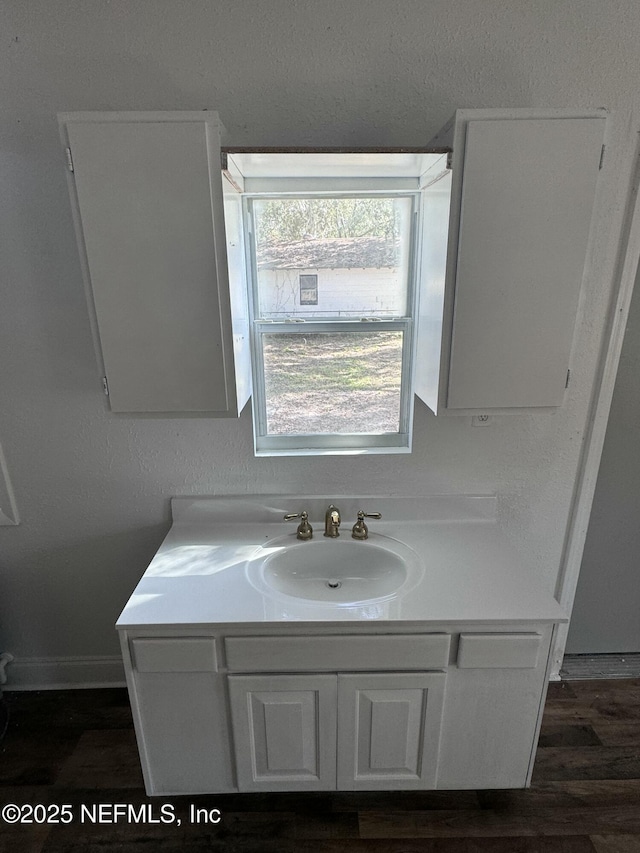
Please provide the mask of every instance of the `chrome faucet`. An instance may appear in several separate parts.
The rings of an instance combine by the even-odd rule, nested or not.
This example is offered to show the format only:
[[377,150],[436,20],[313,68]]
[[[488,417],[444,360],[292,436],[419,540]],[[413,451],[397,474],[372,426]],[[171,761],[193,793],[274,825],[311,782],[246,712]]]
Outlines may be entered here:
[[330,504],[327,509],[325,515],[325,529],[324,536],[332,538],[337,538],[339,535],[339,527],[341,523],[340,510],[332,504]]

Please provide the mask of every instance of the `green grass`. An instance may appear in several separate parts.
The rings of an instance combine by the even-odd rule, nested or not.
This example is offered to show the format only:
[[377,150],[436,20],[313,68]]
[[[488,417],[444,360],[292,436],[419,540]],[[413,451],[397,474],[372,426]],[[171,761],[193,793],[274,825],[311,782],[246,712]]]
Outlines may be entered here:
[[281,334],[268,335],[264,337],[264,352],[267,396],[295,392],[306,393],[316,391],[325,393],[363,390],[384,392],[398,389],[401,381],[402,332],[361,333],[348,332],[344,333]]

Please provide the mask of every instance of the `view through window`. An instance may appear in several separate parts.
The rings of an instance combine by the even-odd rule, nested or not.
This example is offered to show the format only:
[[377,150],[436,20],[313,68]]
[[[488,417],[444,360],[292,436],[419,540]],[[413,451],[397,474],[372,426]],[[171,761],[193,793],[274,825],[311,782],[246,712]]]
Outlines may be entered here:
[[264,437],[352,435],[374,436],[406,434],[411,307],[410,282],[412,195],[354,197],[308,197],[254,198],[248,203],[253,225],[253,268],[254,350],[257,368],[255,395],[260,433]]

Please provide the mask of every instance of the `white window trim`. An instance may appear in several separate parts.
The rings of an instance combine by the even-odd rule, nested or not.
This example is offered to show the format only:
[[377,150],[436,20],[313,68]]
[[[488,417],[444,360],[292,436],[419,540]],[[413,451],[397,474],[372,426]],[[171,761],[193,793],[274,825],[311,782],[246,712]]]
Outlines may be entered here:
[[[410,453],[411,449],[414,399],[413,380],[415,353],[415,322],[417,315],[417,282],[419,247],[419,227],[420,193],[405,190],[395,191],[386,190],[367,192],[346,192],[246,193],[243,202],[247,279],[250,322],[253,383],[252,411],[255,456],[276,456]],[[411,198],[412,204],[409,237],[409,259],[407,273],[407,317],[375,318],[375,322],[363,322],[365,315],[347,320],[328,317],[294,318],[288,322],[257,317],[259,306],[256,261],[254,221],[252,206],[253,199],[296,197],[335,197],[346,196],[350,198],[383,197]],[[373,331],[403,331],[400,401],[400,420],[398,433],[321,433],[286,435],[268,435],[266,429],[266,399],[261,338],[263,334],[299,334],[317,332],[364,332]]]

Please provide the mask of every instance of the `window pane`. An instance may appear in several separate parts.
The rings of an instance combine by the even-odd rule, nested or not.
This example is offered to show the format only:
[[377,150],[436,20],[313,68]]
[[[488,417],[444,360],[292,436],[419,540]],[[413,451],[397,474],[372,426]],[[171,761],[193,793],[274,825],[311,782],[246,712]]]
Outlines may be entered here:
[[318,304],[318,300],[317,275],[300,275],[300,305]]
[[[302,198],[256,199],[253,203],[258,299],[258,315],[263,318],[290,316],[314,317],[405,316],[407,312],[407,290],[412,199],[408,197],[368,197],[362,198]],[[308,298],[302,282],[316,276],[316,300]]]
[[291,435],[305,433],[399,433],[400,423],[401,376],[403,331],[368,332],[264,333],[261,338],[264,363],[267,429],[267,435]]

